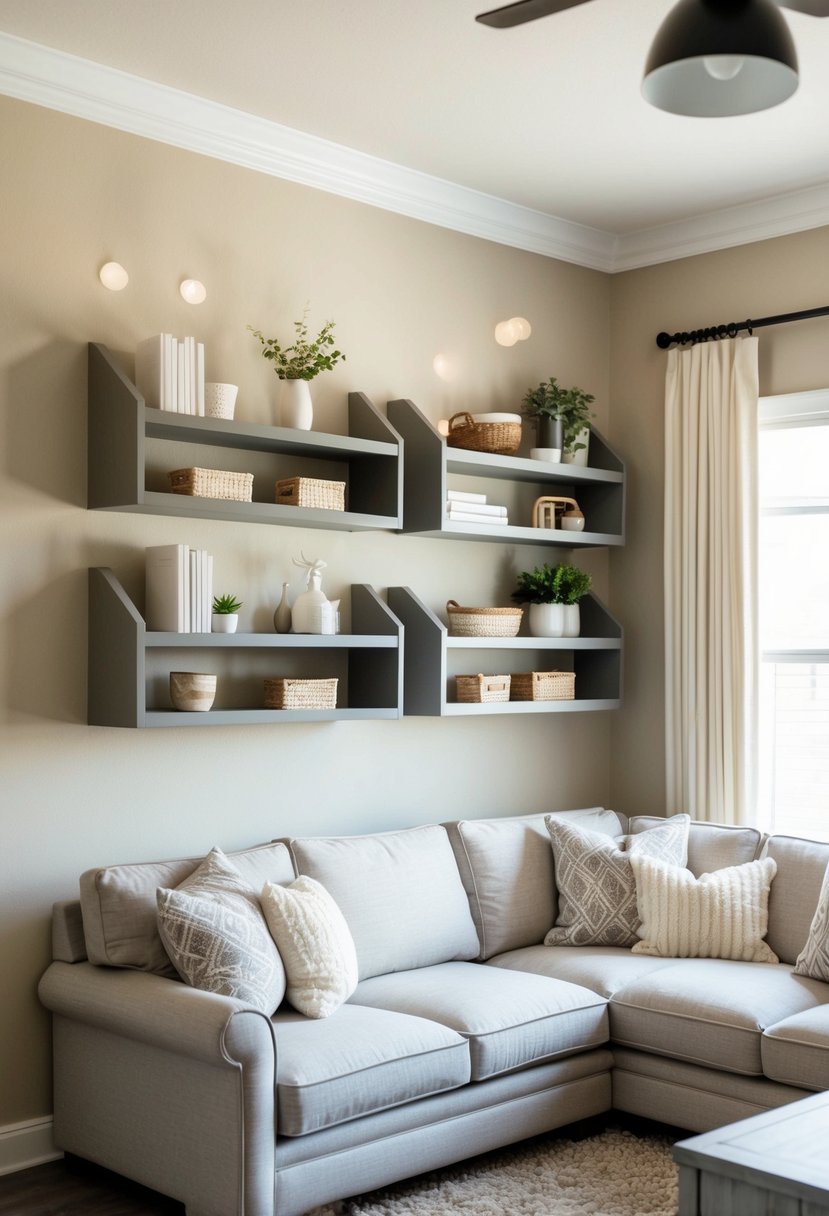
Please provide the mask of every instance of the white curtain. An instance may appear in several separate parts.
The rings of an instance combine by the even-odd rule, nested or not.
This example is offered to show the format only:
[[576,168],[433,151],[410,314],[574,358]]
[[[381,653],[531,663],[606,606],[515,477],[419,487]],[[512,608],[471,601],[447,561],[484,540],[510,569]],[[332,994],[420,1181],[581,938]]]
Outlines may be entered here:
[[669,352],[666,379],[665,541],[666,725],[667,813],[687,812],[694,818],[746,824],[756,819],[757,654],[757,452],[758,340],[754,337],[709,342]]

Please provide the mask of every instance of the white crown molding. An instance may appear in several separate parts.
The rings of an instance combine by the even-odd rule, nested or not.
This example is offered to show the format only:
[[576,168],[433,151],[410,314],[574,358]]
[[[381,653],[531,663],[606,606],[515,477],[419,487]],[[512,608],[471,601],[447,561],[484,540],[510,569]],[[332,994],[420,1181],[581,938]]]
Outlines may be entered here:
[[783,235],[829,224],[829,185],[823,185],[673,223],[620,235],[565,220],[392,163],[238,110],[0,31],[0,93],[22,100],[328,192],[476,237],[612,274]]
[[611,269],[613,235],[552,216],[401,166],[188,93],[0,32],[0,93],[309,186],[487,240],[604,271]]
[[60,1158],[64,1154],[55,1147],[52,1134],[53,1122],[51,1116],[25,1122],[7,1125],[0,1127],[0,1176]]

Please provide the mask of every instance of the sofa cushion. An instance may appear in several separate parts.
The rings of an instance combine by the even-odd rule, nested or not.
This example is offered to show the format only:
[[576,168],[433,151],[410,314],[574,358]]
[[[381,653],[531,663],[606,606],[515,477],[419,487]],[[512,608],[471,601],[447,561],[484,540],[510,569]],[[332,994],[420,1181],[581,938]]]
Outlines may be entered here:
[[400,831],[361,836],[291,839],[290,844],[297,872],[314,878],[324,886],[342,911],[356,944],[360,978],[433,965],[447,960],[476,958],[480,944],[445,829],[437,824]]
[[473,1081],[479,1081],[603,1044],[608,1038],[606,1001],[587,989],[544,977],[500,970],[477,964],[455,962],[362,981],[349,1003],[389,1009],[440,1022],[469,1040]]
[[682,959],[665,966],[617,991],[610,1001],[611,1038],[619,1044],[747,1075],[762,1076],[761,1043],[762,1031],[785,1018],[822,1003],[825,985],[794,975],[790,966],[769,967],[751,963],[715,959]]
[[470,1078],[469,1047],[464,1038],[444,1025],[394,1012],[345,1004],[324,1021],[313,1021],[287,1010],[279,1012],[273,1020],[277,1044],[277,1135],[299,1136],[466,1084]]
[[767,940],[771,948],[783,962],[794,963],[806,944],[818,902],[823,880],[829,860],[829,843],[820,843],[800,838],[773,835],[766,843],[765,854],[777,862],[777,870],[769,901],[769,925]]
[[287,980],[287,998],[296,1010],[310,1018],[330,1017],[354,990],[358,981],[356,949],[345,919],[334,901],[321,885],[307,876],[301,876],[287,886],[267,882],[262,890],[261,902],[265,920],[282,958]]
[[[130,863],[87,870],[80,878],[80,898],[88,959],[95,964],[138,969],[172,977],[177,975],[158,934],[156,893],[159,887],[169,888],[178,886],[198,867],[201,857],[177,860],[146,863]],[[255,891],[260,891],[265,881],[290,882],[295,876],[289,852],[283,844],[267,844],[227,855]]]
[[174,889],[160,888],[157,893],[159,935],[167,952],[182,979],[192,987],[241,1000],[269,1016],[277,1009],[285,993],[286,981],[282,960],[266,925],[257,894],[246,882],[237,868],[217,849],[213,849],[193,873]]
[[641,922],[638,932],[640,939],[633,947],[633,953],[678,958],[718,958],[760,963],[777,963],[778,959],[763,939],[767,931],[769,890],[776,870],[776,863],[770,858],[729,867],[695,878],[691,872],[644,856],[632,855],[630,861],[636,882],[637,904]]
[[827,867],[819,895],[818,904],[810,928],[806,944],[797,957],[795,968],[796,973],[829,982],[829,867]]
[[687,860],[688,815],[677,815],[648,831],[611,840],[600,834],[548,817],[547,824],[552,843],[559,906],[557,920],[544,939],[544,945],[590,945],[631,946],[637,941],[636,930],[639,921],[636,900],[636,886],[630,860],[632,854],[648,855],[682,867]]
[[[756,859],[760,852],[764,838],[762,833],[755,828],[719,824],[702,821],[691,821],[689,830],[687,866],[695,876],[730,866],[742,864]],[[663,818],[652,816],[635,816],[630,819],[629,832],[634,835],[665,822]]]
[[601,946],[551,946],[538,945],[504,953],[488,960],[488,965],[509,970],[524,971],[579,985],[608,998],[616,991],[653,971],[670,964],[671,960],[636,955],[628,948]]
[[[544,813],[517,817],[467,820],[446,824],[481,945],[480,958],[485,959],[505,951],[540,943],[556,918],[557,907],[551,846]],[[626,820],[612,811],[594,808],[553,813],[555,818],[611,836],[619,835],[626,830]]]
[[[817,1091],[829,1090],[829,1003],[825,1003],[814,1008],[806,1010],[768,1028],[763,1036],[761,1049],[764,1072],[770,1079],[783,1083]],[[825,1001],[829,1002],[829,987],[826,986]]]

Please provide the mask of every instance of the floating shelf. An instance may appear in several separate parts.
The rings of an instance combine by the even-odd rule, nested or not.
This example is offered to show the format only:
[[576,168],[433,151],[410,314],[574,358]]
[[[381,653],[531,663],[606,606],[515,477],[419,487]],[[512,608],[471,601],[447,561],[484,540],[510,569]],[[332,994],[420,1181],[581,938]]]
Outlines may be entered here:
[[[402,715],[402,627],[397,619],[372,588],[360,583],[351,586],[351,635],[167,633],[147,631],[143,619],[110,568],[90,568],[89,577],[88,720],[91,725],[133,727],[168,727],[382,719],[396,719]],[[322,710],[272,710],[255,707],[263,698],[263,679],[271,675],[338,675],[338,708]],[[217,707],[206,712],[174,711],[169,702],[168,679],[170,670],[189,669],[197,660],[200,668],[219,673]]]
[[[403,531],[445,539],[555,546],[569,549],[621,546],[624,542],[625,475],[622,462],[597,431],[591,430],[590,447],[591,467],[557,464],[527,458],[487,454],[449,447],[445,439],[410,400],[397,400],[388,402],[388,418],[404,441]],[[535,487],[533,498],[549,493],[577,498],[590,531],[578,532],[510,525],[485,528],[480,525],[448,521],[445,508],[450,480],[456,477],[496,479],[520,486]],[[529,525],[531,515],[529,500],[520,513]]]
[[[400,530],[402,518],[402,447],[399,436],[364,394],[355,392],[348,395],[349,436],[342,436],[166,412],[145,405],[143,398],[102,344],[89,345],[88,430],[88,508],[348,531],[369,530]],[[238,502],[181,495],[148,486],[148,481],[159,476],[149,460],[152,443],[170,447],[169,469],[188,465],[172,445],[209,446],[231,461],[233,452],[254,452],[274,466],[271,476],[261,476],[262,501]],[[274,482],[281,476],[303,475],[295,461],[315,461],[313,475],[346,481],[347,511],[336,511],[276,504],[273,500]],[[318,462],[330,462],[331,472],[318,472]],[[283,457],[291,458],[287,470]],[[205,459],[216,461],[215,452]]]
[[[615,709],[621,705],[622,657],[622,627],[591,592],[581,602],[582,636],[575,638],[473,638],[449,636],[446,625],[406,587],[388,588],[388,604],[406,631],[404,691],[404,714],[434,716],[580,712]],[[482,671],[486,674],[501,674],[530,669],[539,670],[575,670],[575,701],[460,703],[454,699],[454,675]],[[475,652],[457,671],[449,672],[451,655]]]

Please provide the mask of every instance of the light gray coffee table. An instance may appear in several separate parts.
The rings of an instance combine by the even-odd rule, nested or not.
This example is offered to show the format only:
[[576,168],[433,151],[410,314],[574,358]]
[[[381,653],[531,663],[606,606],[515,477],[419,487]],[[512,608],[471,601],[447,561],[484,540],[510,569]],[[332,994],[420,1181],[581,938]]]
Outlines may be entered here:
[[820,1093],[771,1111],[760,1114],[677,1143],[672,1151],[679,1168],[679,1216],[829,1216],[829,1093]]

